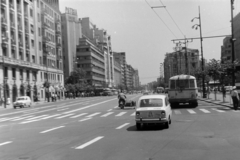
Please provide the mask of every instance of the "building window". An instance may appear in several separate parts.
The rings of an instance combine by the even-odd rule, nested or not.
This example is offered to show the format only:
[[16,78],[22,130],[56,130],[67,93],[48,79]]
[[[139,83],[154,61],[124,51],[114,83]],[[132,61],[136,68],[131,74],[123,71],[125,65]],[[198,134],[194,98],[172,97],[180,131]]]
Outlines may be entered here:
[[8,67],[4,67],[4,77],[7,78],[8,78]]
[[33,17],[33,11],[34,10],[30,9],[30,16]]
[[42,48],[41,42],[39,42],[39,51],[41,51],[41,46]]
[[16,77],[16,69],[14,68],[12,68],[12,77],[15,81]]
[[27,51],[26,55],[26,59],[29,63],[30,59],[29,54]]
[[35,57],[36,56],[32,55],[32,62],[35,63]]
[[21,51],[20,50],[19,55],[20,60],[23,60],[23,55]]
[[33,81],[37,81],[37,77],[36,72],[32,72],[32,77]]
[[42,57],[41,56],[39,57],[40,65],[42,64]]
[[33,48],[34,46],[34,40],[31,40],[31,44]]
[[26,73],[26,79],[29,80],[30,79],[30,75],[29,70],[26,71],[27,75]]
[[38,28],[39,32],[39,36],[41,36],[41,28]]
[[20,80],[24,79],[23,78],[23,71],[24,70],[20,69]]

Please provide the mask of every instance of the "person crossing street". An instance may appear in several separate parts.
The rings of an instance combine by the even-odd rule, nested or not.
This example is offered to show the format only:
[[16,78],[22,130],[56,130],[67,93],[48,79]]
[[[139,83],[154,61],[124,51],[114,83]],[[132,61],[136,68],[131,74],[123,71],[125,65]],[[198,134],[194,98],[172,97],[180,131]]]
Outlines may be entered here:
[[236,89],[236,86],[234,86],[232,92],[231,91],[231,95],[233,102],[233,106],[234,110],[237,110],[238,109],[239,101],[239,97],[238,93]]

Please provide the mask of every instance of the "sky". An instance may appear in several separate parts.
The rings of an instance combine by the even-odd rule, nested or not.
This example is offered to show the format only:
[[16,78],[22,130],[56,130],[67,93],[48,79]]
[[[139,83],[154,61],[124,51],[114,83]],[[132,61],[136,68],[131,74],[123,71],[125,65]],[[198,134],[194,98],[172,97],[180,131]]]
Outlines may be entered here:
[[[192,26],[199,23],[198,18],[191,22],[192,19],[199,16],[199,12],[198,7],[200,6],[202,29],[202,36],[206,37],[210,36],[231,35],[231,15],[230,0],[60,0],[60,12],[65,13],[65,6],[77,10],[79,18],[89,17],[93,24],[94,24],[100,29],[105,29],[111,37],[112,49],[115,52],[126,52],[126,57],[127,63],[138,69],[141,84],[145,84],[156,80],[160,75],[160,63],[164,62],[165,53],[173,52],[173,48],[177,45],[172,42],[173,39],[183,39],[185,35],[188,38],[200,37],[200,30],[192,29]],[[221,53],[221,47],[224,37],[217,38],[205,39],[203,41],[203,57],[208,60],[213,58],[220,59]],[[187,48],[198,49],[200,53],[200,40],[194,40],[188,44]],[[234,16],[240,11],[240,0],[234,0]],[[156,8],[152,9],[151,7],[162,6],[166,6],[166,8]]]

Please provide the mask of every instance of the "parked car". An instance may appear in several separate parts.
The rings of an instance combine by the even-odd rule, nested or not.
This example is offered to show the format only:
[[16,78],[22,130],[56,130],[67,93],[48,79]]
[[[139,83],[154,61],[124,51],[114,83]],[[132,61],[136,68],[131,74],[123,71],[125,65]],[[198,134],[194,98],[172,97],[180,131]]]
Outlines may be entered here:
[[145,95],[139,98],[139,99],[136,106],[136,115],[135,113],[136,128],[139,130],[143,124],[148,124],[152,123],[156,124],[157,123],[163,123],[165,128],[169,128],[169,126],[171,123],[172,116],[172,112],[168,98],[166,95],[161,95],[155,94],[157,95]]
[[18,97],[16,101],[14,103],[14,109],[16,109],[16,107],[21,107],[19,108],[27,107],[31,107],[32,102],[30,98],[31,97],[25,96],[20,96],[22,97]]

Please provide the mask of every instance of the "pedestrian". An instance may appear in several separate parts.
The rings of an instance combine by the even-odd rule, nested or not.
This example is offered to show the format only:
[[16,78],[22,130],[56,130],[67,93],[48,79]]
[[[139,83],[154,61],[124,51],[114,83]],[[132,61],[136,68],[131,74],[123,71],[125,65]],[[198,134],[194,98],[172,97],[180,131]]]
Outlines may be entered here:
[[233,107],[235,111],[236,109],[237,111],[239,102],[239,97],[238,93],[236,89],[236,86],[234,86],[232,91],[231,94],[232,99],[233,103]]

